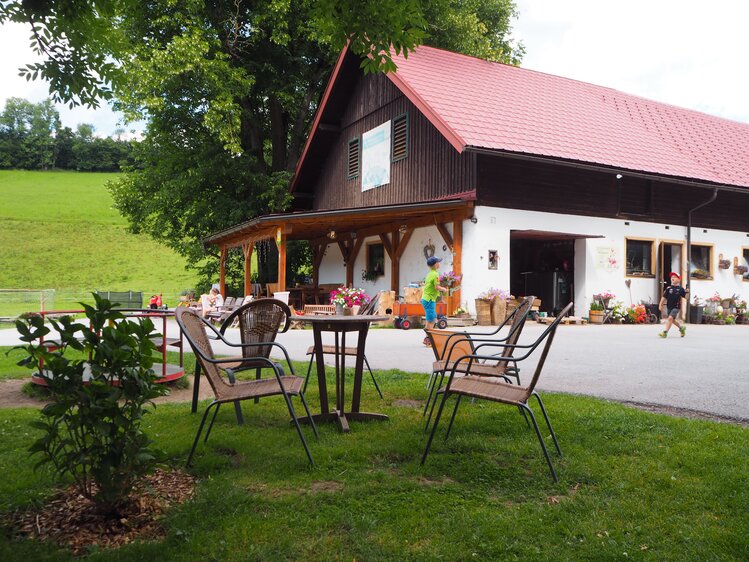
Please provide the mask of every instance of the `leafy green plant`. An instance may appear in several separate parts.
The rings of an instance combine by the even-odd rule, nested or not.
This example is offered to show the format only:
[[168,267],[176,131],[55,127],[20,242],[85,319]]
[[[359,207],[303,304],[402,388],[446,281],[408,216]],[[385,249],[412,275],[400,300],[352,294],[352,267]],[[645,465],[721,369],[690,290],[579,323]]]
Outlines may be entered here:
[[[152,369],[155,346],[150,337],[155,335],[153,323],[148,317],[130,321],[114,308],[111,302],[94,294],[95,306],[83,304],[87,323],[80,323],[69,317],[49,320],[53,329],[59,333],[59,348],[38,344],[40,338],[52,332],[41,316],[37,315],[16,322],[27,356],[17,364],[36,368],[43,365],[41,372],[49,390],[51,402],[43,408],[40,419],[31,424],[44,434],[29,448],[30,454],[42,456],[37,466],[51,463],[58,475],[72,478],[80,494],[92,501],[104,512],[114,513],[127,496],[137,479],[151,469],[155,462],[150,440],[141,427],[146,405],[155,397],[167,391],[155,382],[156,376]],[[64,355],[67,350],[75,350],[81,353]]]
[[596,301],[592,301],[590,305],[590,311],[603,311],[603,306],[600,302]]

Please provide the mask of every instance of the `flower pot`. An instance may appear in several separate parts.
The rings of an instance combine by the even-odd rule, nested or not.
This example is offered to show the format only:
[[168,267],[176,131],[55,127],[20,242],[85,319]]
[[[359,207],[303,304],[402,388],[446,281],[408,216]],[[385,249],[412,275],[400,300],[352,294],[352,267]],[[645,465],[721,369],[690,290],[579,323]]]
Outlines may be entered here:
[[341,304],[335,304],[335,311],[336,315],[344,315],[344,306]]
[[506,315],[507,308],[507,304],[505,300],[498,298],[494,298],[491,304],[491,321],[492,325],[499,325],[503,323],[505,319]]
[[589,310],[589,322],[592,324],[603,324],[604,312],[599,310]]
[[489,300],[483,299],[475,299],[475,304],[476,308],[477,318],[478,325],[487,326],[492,325],[491,308],[491,304]]
[[701,324],[703,320],[703,307],[699,306],[689,305],[689,322],[693,324]]

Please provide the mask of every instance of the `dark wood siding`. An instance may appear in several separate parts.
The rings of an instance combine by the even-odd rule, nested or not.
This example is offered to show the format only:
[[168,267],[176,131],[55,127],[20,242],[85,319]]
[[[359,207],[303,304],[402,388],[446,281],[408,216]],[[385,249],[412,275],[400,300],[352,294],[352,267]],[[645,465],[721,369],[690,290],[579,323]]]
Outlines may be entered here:
[[[360,79],[342,116],[340,133],[331,146],[314,187],[314,210],[388,205],[435,200],[475,189],[475,154],[457,152],[405,96],[383,75],[368,75]],[[404,113],[408,113],[408,157],[391,164],[390,184],[361,193],[361,177],[347,180],[348,141],[375,127]]]
[[[601,172],[543,163],[486,155],[477,155],[477,203],[481,205],[579,215],[638,220],[686,226],[688,211],[711,197],[711,190],[654,181],[647,189],[648,180],[625,177],[618,181],[614,172]],[[693,225],[697,226],[749,232],[749,189],[747,194],[721,192],[715,202],[693,214]],[[650,212],[642,213],[649,190],[652,191]],[[629,186],[632,192],[628,195],[620,195],[620,190],[627,190]],[[630,207],[620,208],[621,202]]]

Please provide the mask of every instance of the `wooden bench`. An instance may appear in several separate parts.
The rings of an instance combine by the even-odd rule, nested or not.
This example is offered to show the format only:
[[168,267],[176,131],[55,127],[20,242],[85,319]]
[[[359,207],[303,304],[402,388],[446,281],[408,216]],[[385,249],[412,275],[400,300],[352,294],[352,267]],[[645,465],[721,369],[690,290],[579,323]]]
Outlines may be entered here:
[[303,314],[308,315],[331,315],[335,314],[335,305],[304,305],[303,310]]

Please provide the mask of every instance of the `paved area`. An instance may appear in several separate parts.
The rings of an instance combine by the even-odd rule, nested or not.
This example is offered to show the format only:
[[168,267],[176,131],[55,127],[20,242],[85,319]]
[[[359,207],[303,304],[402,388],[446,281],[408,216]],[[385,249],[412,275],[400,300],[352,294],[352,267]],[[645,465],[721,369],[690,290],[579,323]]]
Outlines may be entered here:
[[[539,384],[540,389],[590,395],[622,401],[629,401],[702,411],[719,416],[749,420],[749,326],[689,326],[687,336],[681,339],[674,328],[665,341],[657,337],[658,326],[598,325],[578,326],[570,325],[559,328]],[[374,369],[398,369],[409,372],[424,373],[430,371],[433,354],[431,350],[422,346],[423,332],[418,330],[371,329],[367,341],[367,356]],[[312,345],[312,330],[292,330],[279,336],[277,340],[285,346],[293,359],[305,360],[307,348]],[[540,324],[528,323],[520,343],[528,343],[538,337],[544,329]],[[0,345],[13,345],[18,341],[14,330],[1,330]],[[524,381],[529,380],[535,360],[520,370]],[[231,341],[240,341],[236,330],[230,333]],[[169,327],[176,332],[176,324]]]

